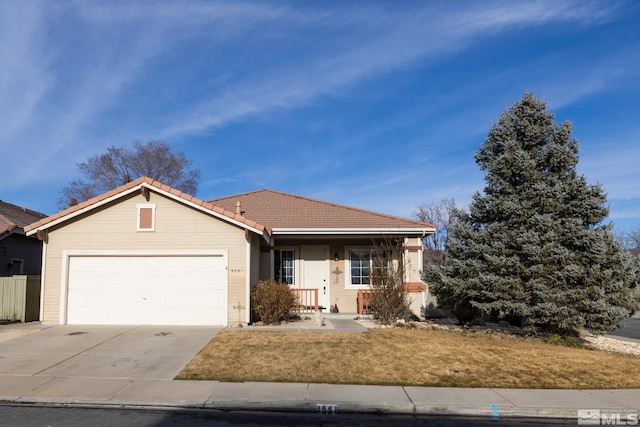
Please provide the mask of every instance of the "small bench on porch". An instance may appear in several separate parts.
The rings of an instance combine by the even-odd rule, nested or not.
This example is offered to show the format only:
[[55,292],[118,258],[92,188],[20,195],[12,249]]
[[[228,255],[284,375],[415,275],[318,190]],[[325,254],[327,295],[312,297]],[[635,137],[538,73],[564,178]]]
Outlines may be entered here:
[[373,291],[369,290],[359,289],[357,296],[357,306],[358,314],[373,314],[372,307],[372,297]]

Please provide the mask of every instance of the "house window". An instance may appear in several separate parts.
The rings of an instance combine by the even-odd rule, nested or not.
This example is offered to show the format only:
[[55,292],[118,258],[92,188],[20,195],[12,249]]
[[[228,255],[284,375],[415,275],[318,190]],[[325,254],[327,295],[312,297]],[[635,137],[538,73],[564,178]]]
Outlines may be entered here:
[[13,258],[10,265],[12,275],[22,275],[24,270],[23,268],[24,264],[24,260],[23,259],[19,259]]
[[156,204],[137,204],[137,231],[155,231],[155,216]]
[[370,283],[370,269],[380,264],[378,264],[382,259],[385,264],[384,267],[387,266],[386,254],[381,250],[377,250],[369,248],[363,248],[359,249],[349,249],[348,252],[349,268],[348,266],[349,275],[347,278],[347,285],[360,288],[363,287],[368,287]]
[[274,250],[274,280],[280,283],[285,283],[289,285],[293,285],[295,276],[295,251],[291,249]]

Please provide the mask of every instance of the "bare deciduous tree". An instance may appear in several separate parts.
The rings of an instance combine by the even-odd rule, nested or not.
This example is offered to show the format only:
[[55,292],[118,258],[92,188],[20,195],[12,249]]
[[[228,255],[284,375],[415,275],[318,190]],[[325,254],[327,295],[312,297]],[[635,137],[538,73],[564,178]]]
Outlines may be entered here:
[[626,249],[632,254],[636,256],[640,257],[640,228],[629,231],[623,232],[617,235],[623,246]]
[[151,140],[145,143],[136,140],[131,147],[108,147],[106,153],[93,156],[77,166],[84,178],[71,181],[63,191],[58,203],[61,209],[89,199],[97,195],[115,188],[141,176],[147,176],[189,194],[195,194],[200,174],[198,170],[191,169],[191,161],[187,159],[183,152],[173,152],[170,146],[165,141]]
[[420,205],[414,213],[414,217],[420,221],[434,225],[436,229],[435,233],[428,235],[424,241],[424,253],[425,263],[432,265],[446,265],[447,261],[445,253],[445,249],[447,242],[449,229],[455,224],[456,218],[455,212],[457,209],[454,199],[443,199],[438,202],[434,202]]

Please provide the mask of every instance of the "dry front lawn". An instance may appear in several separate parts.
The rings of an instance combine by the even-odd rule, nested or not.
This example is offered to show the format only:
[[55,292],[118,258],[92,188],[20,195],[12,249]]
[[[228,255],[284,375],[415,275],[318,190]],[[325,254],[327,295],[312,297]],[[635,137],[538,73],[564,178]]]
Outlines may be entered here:
[[221,331],[187,366],[176,378],[225,381],[295,382],[463,387],[596,389],[605,388],[640,388],[640,358],[614,354],[583,348],[572,348],[548,344],[533,338],[522,338],[499,334],[477,334],[446,331],[411,329],[373,329],[365,333],[321,332]]

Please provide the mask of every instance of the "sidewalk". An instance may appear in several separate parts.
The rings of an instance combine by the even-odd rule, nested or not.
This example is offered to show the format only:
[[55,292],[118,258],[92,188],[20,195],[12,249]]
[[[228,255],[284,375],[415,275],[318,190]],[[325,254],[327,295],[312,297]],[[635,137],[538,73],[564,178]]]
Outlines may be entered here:
[[556,418],[577,419],[578,409],[597,409],[607,412],[627,412],[640,410],[640,389],[626,390],[554,390],[480,389],[316,384],[294,383],[224,383],[212,381],[191,381],[94,378],[0,375],[0,399],[3,404],[56,404],[112,407],[197,408],[225,410],[251,410],[274,411],[368,413],[416,415],[446,415],[499,417]]

